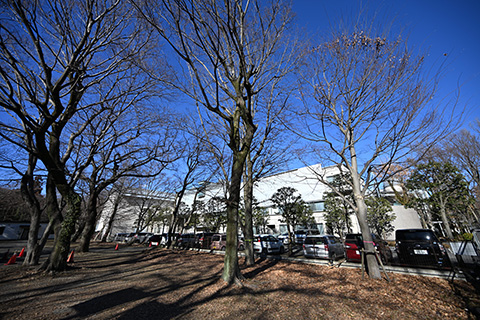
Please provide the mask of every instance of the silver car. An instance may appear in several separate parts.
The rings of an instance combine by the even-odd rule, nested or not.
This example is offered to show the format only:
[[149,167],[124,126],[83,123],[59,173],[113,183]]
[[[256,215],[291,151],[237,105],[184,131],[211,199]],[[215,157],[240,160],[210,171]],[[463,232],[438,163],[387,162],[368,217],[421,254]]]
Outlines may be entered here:
[[285,252],[285,247],[284,249],[283,241],[279,239],[272,235],[266,234],[254,235],[254,243],[253,241],[254,252],[265,254],[272,253],[279,253],[281,254]]
[[339,239],[332,235],[307,235],[305,239],[303,246],[304,257],[317,258],[322,258],[326,259],[335,260],[340,257],[344,257],[344,245]]

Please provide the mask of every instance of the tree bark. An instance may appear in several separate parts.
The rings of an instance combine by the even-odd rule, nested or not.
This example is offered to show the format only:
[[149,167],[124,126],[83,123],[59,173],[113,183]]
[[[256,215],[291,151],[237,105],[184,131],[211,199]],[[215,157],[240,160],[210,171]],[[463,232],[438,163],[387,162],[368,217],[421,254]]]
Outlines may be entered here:
[[90,243],[95,230],[95,224],[97,220],[97,207],[98,193],[91,189],[87,204],[86,212],[87,212],[85,219],[85,223],[82,234],[81,233],[79,244],[77,248],[78,252],[88,252]]
[[244,166],[244,156],[242,160],[242,155],[234,154],[234,157],[231,174],[231,181],[229,187],[229,195],[227,203],[227,241],[224,262],[224,268],[222,276],[223,280],[230,284],[243,279],[238,262],[238,207],[240,199],[241,179]]
[[50,263],[47,267],[47,271],[63,271],[67,269],[67,261],[70,250],[71,237],[75,230],[75,225],[81,210],[81,197],[73,191],[70,190],[63,195],[67,204],[67,208],[58,234],[56,234],[57,239],[50,257]]
[[440,201],[440,213],[443,224],[445,228],[446,235],[449,239],[453,239],[453,233],[450,226],[450,223],[449,223],[446,211],[446,205],[444,199],[439,199]]
[[116,215],[119,206],[121,201],[121,199],[120,195],[116,194],[115,199],[113,205],[113,209],[111,214],[107,223],[107,226],[102,236],[101,242],[106,242],[109,234],[110,234]]
[[381,279],[380,269],[375,255],[372,254],[375,250],[371,233],[367,220],[367,207],[364,196],[362,192],[361,179],[358,172],[358,167],[356,150],[353,144],[353,134],[349,131],[347,134],[347,140],[351,142],[350,149],[349,147],[351,161],[350,172],[352,179],[353,194],[356,207],[356,212],[362,235],[364,244],[364,248],[367,252],[366,257],[366,266],[369,277],[373,279]]
[[25,266],[30,266],[38,264],[40,254],[38,246],[38,233],[40,226],[40,219],[42,211],[38,200],[36,196],[35,183],[33,173],[38,159],[33,155],[29,153],[27,170],[24,174],[21,180],[21,191],[22,197],[29,209],[30,213],[30,225],[27,244],[26,255],[23,264]]
[[366,266],[369,277],[373,279],[381,279],[380,271],[376,257],[373,253],[375,250],[371,233],[367,221],[367,207],[365,203],[362,195],[355,193],[355,201],[358,209],[357,214],[358,221],[360,226],[364,244],[364,248],[367,252],[366,256]]
[[[252,219],[253,215],[253,181],[250,179],[246,179],[244,186],[244,194],[245,216],[244,234],[245,252],[245,265],[250,266],[255,263],[254,256],[253,243],[254,239],[253,228],[253,223]],[[247,165],[247,170],[251,169]]]

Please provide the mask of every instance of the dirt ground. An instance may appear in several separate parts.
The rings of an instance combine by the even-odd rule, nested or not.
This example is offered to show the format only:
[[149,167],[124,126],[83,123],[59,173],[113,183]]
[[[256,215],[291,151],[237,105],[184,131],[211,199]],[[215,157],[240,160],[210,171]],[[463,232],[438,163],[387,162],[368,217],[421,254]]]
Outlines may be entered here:
[[0,267],[0,319],[464,319],[476,319],[467,309],[473,304],[478,304],[480,298],[471,285],[463,281],[450,282],[442,279],[392,274],[388,274],[393,281],[361,279],[361,270],[305,264],[274,260],[259,260],[255,266],[241,269],[245,279],[242,286],[237,285],[227,286],[221,279],[223,256],[208,253],[150,248],[133,250],[125,246],[116,251],[111,244],[96,244],[97,250],[88,253],[75,255],[71,270],[53,275],[36,272],[34,268],[24,268],[20,264]]

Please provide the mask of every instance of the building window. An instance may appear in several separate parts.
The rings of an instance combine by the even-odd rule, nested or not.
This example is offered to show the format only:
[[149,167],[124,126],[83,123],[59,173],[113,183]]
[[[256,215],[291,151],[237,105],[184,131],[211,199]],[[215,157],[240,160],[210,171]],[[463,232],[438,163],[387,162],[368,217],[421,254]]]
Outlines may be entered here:
[[316,228],[319,230],[321,235],[325,234],[324,231],[324,224],[322,223],[318,223],[317,225],[316,223]]
[[327,176],[326,179],[327,182],[330,183],[334,182],[335,178],[339,175],[334,175],[330,176]]
[[324,202],[322,201],[318,202],[315,202],[309,203],[309,206],[311,210],[315,212],[318,211],[324,211],[325,209]]

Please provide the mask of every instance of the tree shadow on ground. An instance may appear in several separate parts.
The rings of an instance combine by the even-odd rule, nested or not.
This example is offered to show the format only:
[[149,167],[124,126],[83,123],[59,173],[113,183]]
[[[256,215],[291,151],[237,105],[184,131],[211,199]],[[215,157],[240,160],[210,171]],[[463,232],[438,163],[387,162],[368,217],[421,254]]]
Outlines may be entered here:
[[246,279],[250,279],[255,277],[257,275],[276,265],[277,264],[279,260],[268,260],[268,262],[264,264],[259,263],[265,261],[265,258],[261,258],[256,261],[256,267],[252,270],[248,272],[243,274],[243,275]]

